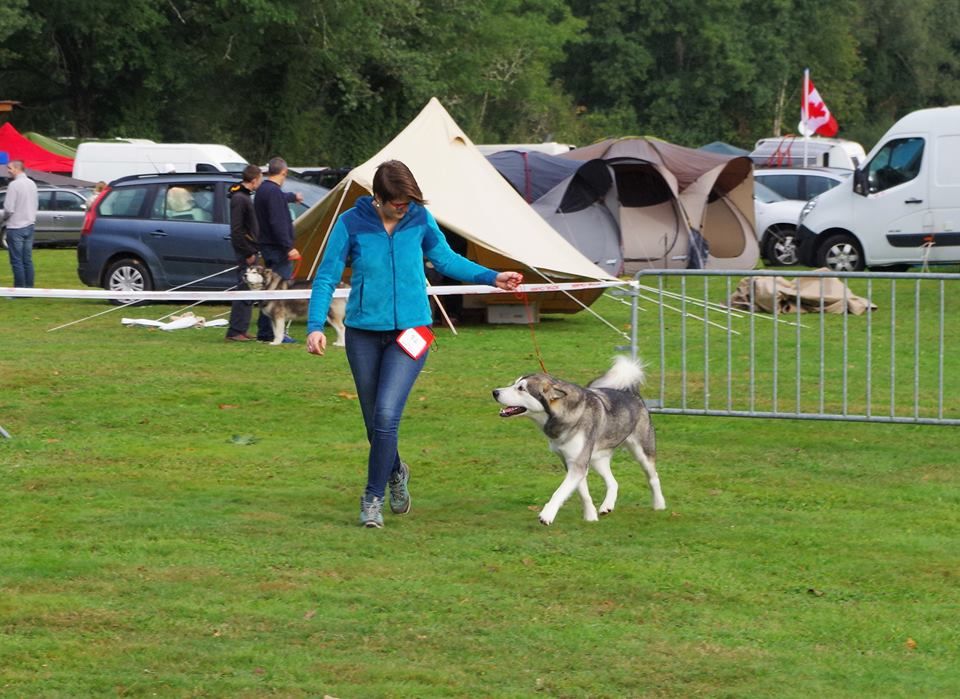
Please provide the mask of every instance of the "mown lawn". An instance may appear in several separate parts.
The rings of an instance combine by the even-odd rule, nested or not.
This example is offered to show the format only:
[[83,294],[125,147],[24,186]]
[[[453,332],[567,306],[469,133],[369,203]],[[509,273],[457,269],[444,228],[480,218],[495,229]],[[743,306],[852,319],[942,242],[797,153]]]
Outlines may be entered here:
[[[538,368],[527,326],[465,326],[456,339],[443,329],[401,426],[402,454],[412,465],[413,512],[376,532],[356,527],[357,503],[365,476],[365,439],[343,351],[314,359],[298,346],[226,345],[221,328],[164,332],[120,326],[121,315],[156,318],[177,309],[170,305],[121,310],[53,333],[47,329],[106,309],[94,301],[0,299],[0,423],[13,437],[0,442],[0,695],[20,697],[130,696],[333,697],[951,697],[959,686],[960,492],[956,428],[658,416],[659,468],[668,510],[653,513],[641,470],[622,454],[613,463],[622,487],[618,510],[597,524],[584,523],[574,497],[549,529],[538,524],[536,511],[562,479],[559,465],[530,421],[500,421],[490,390]],[[548,370],[582,383],[603,371],[622,338],[587,314],[545,319],[535,330]],[[37,251],[38,284],[77,287],[72,251]],[[604,297],[593,307],[619,328],[630,322],[628,308]],[[210,317],[227,309],[204,305],[198,313]],[[11,278],[4,259],[0,286]]]

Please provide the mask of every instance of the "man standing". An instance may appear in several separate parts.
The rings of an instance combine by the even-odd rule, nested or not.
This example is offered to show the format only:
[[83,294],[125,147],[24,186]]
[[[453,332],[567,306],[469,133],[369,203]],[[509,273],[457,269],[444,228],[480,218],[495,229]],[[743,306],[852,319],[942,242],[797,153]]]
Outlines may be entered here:
[[[237,289],[248,290],[245,276],[247,268],[256,263],[259,243],[259,227],[252,200],[253,194],[262,183],[262,173],[257,165],[247,165],[242,174],[242,182],[230,188],[230,219],[231,241],[237,261],[238,279]],[[253,339],[248,334],[253,301],[247,300],[232,301],[229,325],[226,335],[227,341],[249,341]]]
[[[269,159],[266,178],[259,187],[254,203],[260,234],[260,251],[266,267],[289,281],[293,276],[293,261],[300,257],[294,246],[294,233],[288,203],[302,201],[302,194],[284,193],[281,188],[287,177],[288,171],[287,163],[280,156]],[[271,319],[264,314],[261,307],[258,322],[257,341],[269,342],[274,339]],[[283,343],[297,342],[285,334]]]
[[38,194],[36,184],[26,175],[23,160],[12,160],[7,166],[11,180],[8,186],[4,206],[4,216],[6,223],[9,256],[14,278],[14,286],[30,288],[34,287],[34,268],[32,258],[32,250],[38,202]]

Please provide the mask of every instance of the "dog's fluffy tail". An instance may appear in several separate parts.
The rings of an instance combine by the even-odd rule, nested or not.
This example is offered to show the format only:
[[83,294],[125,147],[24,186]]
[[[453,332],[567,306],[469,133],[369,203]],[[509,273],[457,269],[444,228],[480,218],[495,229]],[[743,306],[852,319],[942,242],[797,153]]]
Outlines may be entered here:
[[611,369],[606,373],[589,384],[589,388],[607,388],[621,390],[632,389],[636,390],[645,380],[644,364],[638,360],[634,360],[626,356],[620,355],[615,357]]

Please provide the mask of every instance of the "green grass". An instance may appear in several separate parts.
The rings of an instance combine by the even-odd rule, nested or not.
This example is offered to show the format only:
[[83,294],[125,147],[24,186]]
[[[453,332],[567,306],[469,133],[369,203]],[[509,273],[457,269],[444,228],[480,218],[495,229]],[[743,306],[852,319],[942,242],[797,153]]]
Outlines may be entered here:
[[[561,480],[559,465],[530,421],[501,421],[488,391],[538,367],[526,326],[466,326],[457,339],[444,329],[412,396],[401,431],[402,454],[413,465],[411,516],[390,516],[383,531],[361,530],[355,523],[365,472],[365,439],[343,350],[315,359],[298,346],[226,345],[221,328],[174,332],[120,327],[120,315],[156,318],[177,308],[161,305],[119,311],[52,333],[47,328],[106,309],[96,302],[0,299],[0,422],[14,437],[0,442],[0,696],[31,697],[107,696],[564,697],[951,697],[960,685],[958,610],[960,503],[956,428],[658,416],[659,469],[669,509],[653,513],[641,470],[622,454],[614,462],[622,490],[617,511],[597,524],[584,523],[574,497],[549,529],[537,524],[536,512]],[[548,370],[582,383],[604,370],[621,338],[587,314],[545,319],[535,330]],[[37,251],[38,282],[45,286],[76,286],[72,251]],[[603,297],[594,307],[619,328],[629,322],[628,309]],[[208,317],[227,309],[205,305],[199,312]]]

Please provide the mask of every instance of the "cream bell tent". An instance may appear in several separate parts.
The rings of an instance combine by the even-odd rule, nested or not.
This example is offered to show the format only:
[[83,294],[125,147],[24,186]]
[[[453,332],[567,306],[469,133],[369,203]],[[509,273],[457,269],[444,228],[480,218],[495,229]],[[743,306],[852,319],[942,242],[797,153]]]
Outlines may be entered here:
[[[326,238],[338,214],[351,206],[358,197],[371,193],[374,173],[380,163],[393,159],[403,161],[414,174],[427,201],[428,207],[457,250],[459,244],[468,258],[494,269],[522,271],[527,283],[613,279],[554,231],[501,176],[457,125],[437,99],[433,98],[399,135],[369,160],[354,169],[325,197],[295,221],[296,245],[303,257],[297,277],[312,279],[321,258]],[[561,291],[536,294],[539,312],[576,312],[582,307]],[[519,302],[508,294],[492,294],[469,298],[490,304]],[[603,289],[587,289],[573,292],[581,302],[590,305]]]
[[[606,140],[557,156],[582,161],[603,159],[613,169],[618,201],[617,213],[624,259],[624,271],[628,273],[649,269],[701,266],[711,269],[752,269],[760,256],[754,230],[754,211],[752,161],[747,157],[718,154],[689,148],[650,138],[623,138]],[[707,242],[709,253],[703,265],[695,264],[695,236],[687,235],[690,230],[696,231]]]

